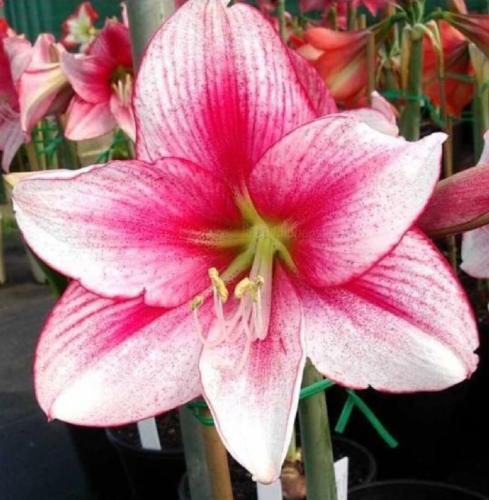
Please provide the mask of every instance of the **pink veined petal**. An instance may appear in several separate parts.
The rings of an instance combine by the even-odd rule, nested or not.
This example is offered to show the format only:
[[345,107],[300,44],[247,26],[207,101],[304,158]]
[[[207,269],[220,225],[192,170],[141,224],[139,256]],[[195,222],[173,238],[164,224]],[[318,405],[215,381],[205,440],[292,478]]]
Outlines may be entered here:
[[98,60],[110,65],[114,68],[118,65],[122,66],[128,69],[132,67],[132,54],[129,31],[128,27],[121,23],[112,19],[108,19],[103,29],[88,50],[88,54],[96,56]]
[[110,107],[110,100],[95,104],[84,101],[79,97],[76,94],[71,101],[67,111],[67,121],[65,131],[65,136],[72,141],[80,141],[99,137],[111,131],[118,125]]
[[299,55],[296,51],[290,50],[289,54],[296,71],[297,75],[305,90],[316,112],[316,116],[319,117],[334,113],[338,111],[335,101],[318,72],[303,56]]
[[135,111],[138,128],[138,157],[149,162],[164,156],[174,156],[188,159],[215,171],[221,170],[231,182],[245,176],[264,151],[290,130],[317,116],[296,74],[287,49],[269,22],[254,8],[240,3],[226,9],[223,0],[189,0],[163,26],[150,43],[142,62],[135,89]]
[[396,137],[399,135],[399,131],[396,121],[396,117],[393,106],[384,98],[376,92],[372,92],[372,102],[371,107],[367,107],[359,108],[342,112],[342,114],[354,117],[368,125],[379,132]]
[[365,272],[396,245],[426,205],[438,177],[444,134],[433,134],[417,142],[410,142],[383,134],[352,118],[341,115],[331,115],[296,129],[267,151],[250,176],[249,191],[259,213],[268,219],[286,221],[292,231],[292,256],[300,272],[316,286],[329,286],[341,284]]
[[263,341],[257,340],[251,346],[249,357],[242,371],[237,371],[244,347],[244,337],[212,347],[204,346],[200,363],[203,391],[221,437],[230,453],[239,462],[253,474],[255,480],[266,483],[271,482],[279,476],[290,440],[297,408],[302,372],[305,360],[301,328],[302,314],[299,301],[294,289],[285,273],[277,266],[275,270],[271,319],[267,337]]
[[[152,416],[179,406],[201,394],[198,369],[201,341],[194,331],[191,313],[187,304],[172,310],[150,307],[139,298],[119,301],[100,297],[89,292],[73,281],[50,315],[37,346],[34,371],[36,395],[40,405],[48,417],[82,425],[99,426],[120,425]],[[205,321],[207,309],[203,308],[201,316]]]
[[110,105],[110,109],[118,125],[131,140],[135,143],[136,137],[135,120],[132,107],[130,103],[124,104],[115,94],[111,96]]
[[62,273],[75,279],[92,292],[109,297],[135,297],[144,293],[146,304],[164,307],[173,307],[191,299],[209,285],[208,270],[211,266],[221,269],[233,257],[226,253],[218,253],[208,244],[206,237],[213,229],[228,229],[239,218],[231,195],[223,183],[201,168],[184,160],[176,159],[164,159],[154,164],[148,164],[138,161],[117,161],[76,171],[59,171],[19,182],[15,187],[13,195],[17,221],[29,245],[43,260]]
[[97,56],[87,55],[73,54],[66,52],[61,55],[61,66],[65,74],[79,97],[85,101],[92,103],[100,103],[109,101],[111,94],[110,78],[111,66],[105,61]]
[[476,229],[463,234],[462,243],[462,249],[461,256],[462,258],[461,269],[471,276],[482,279],[483,278],[489,278],[489,226],[485,225]]
[[51,110],[56,106],[56,101],[65,103],[67,96],[70,92],[68,82],[58,63],[45,64],[40,67],[30,69],[25,72],[22,77],[19,90],[19,95],[22,127],[24,131],[28,132]]
[[489,163],[470,168],[449,177],[439,182],[430,201],[418,223],[419,227],[429,234],[434,237],[458,233],[487,224],[489,220]]
[[370,385],[376,389],[394,392],[440,390],[468,378],[476,368],[478,358],[473,352],[478,346],[477,328],[470,306],[463,290],[445,260],[428,239],[419,232],[411,231],[393,251],[361,278],[342,287],[321,290],[303,289],[302,294],[305,318],[305,333],[307,354],[315,365],[325,376],[347,386],[364,388]]
[[[27,39],[17,36],[11,36],[13,37],[8,37],[3,40],[5,51],[9,58],[11,75],[15,86],[17,87],[23,73],[29,64],[33,55],[33,48],[31,44]],[[4,67],[2,71],[6,71]]]
[[2,151],[2,169],[6,172],[8,172],[11,163],[20,146],[24,143],[24,135],[21,128],[19,114],[11,109],[7,104],[0,104],[0,151]]

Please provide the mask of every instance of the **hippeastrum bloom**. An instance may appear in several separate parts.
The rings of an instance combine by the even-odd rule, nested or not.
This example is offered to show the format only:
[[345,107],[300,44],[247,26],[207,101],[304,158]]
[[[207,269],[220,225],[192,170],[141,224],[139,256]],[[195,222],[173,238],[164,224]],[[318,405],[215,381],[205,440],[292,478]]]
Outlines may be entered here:
[[[489,224],[489,130],[485,135],[485,148],[477,165],[462,171],[439,182],[429,203],[418,222],[418,226],[432,237],[438,237],[458,234]],[[487,246],[481,248],[481,252],[486,253]],[[474,231],[469,234],[476,235],[478,231]]]
[[368,30],[364,30],[348,32],[341,32],[321,27],[314,27],[306,30],[304,34],[305,45],[298,48],[297,52],[313,64],[318,71],[337,102],[345,108],[355,107],[365,95],[367,86],[368,72],[366,52],[367,50]]
[[[471,75],[472,71],[469,57],[468,44],[464,36],[444,21],[439,23],[444,64],[444,71],[449,75],[445,77],[446,107],[446,112],[459,118],[464,108],[471,102],[473,95],[473,84],[448,76],[451,74]],[[423,41],[423,86],[424,92],[438,108],[443,105],[440,100],[440,83],[438,67],[438,61],[439,55],[430,38],[426,36]]]
[[63,37],[61,41],[65,47],[72,49],[80,46],[80,51],[84,52],[95,39],[98,32],[94,24],[99,16],[96,10],[92,6],[90,1],[84,1],[76,10],[63,24]]
[[76,141],[98,137],[107,133],[119,126],[131,139],[135,139],[135,130],[134,117],[131,104],[133,85],[133,66],[128,26],[114,20],[107,20],[106,25],[84,55],[76,55],[66,52],[61,55],[61,66],[76,94],[72,100],[67,111],[67,122],[65,132],[67,138]]
[[11,32],[10,35],[0,32],[0,149],[2,152],[2,169],[7,172],[11,162],[17,151],[24,141],[24,138],[20,123],[19,104],[19,97],[16,88],[16,86],[28,62],[30,54],[30,44],[24,39]]
[[17,220],[31,248],[50,265],[74,279],[47,322],[37,348],[35,368],[37,398],[48,416],[84,425],[117,425],[165,412],[203,394],[227,449],[260,481],[269,482],[279,475],[292,432],[305,360],[308,356],[324,375],[350,387],[372,387],[397,392],[441,389],[467,378],[476,367],[477,336],[473,317],[463,292],[442,257],[424,235],[410,227],[425,206],[438,177],[443,134],[434,134],[416,143],[383,134],[349,116],[326,113],[335,107],[313,68],[291,53],[256,9],[238,3],[227,9],[221,0],[189,0],[155,35],[144,56],[135,89],[138,160],[89,167],[79,171],[55,172],[18,182],[13,194]]
[[445,12],[444,17],[450,24],[460,32],[469,40],[475,44],[489,57],[489,14],[466,14],[455,12]]
[[489,240],[489,130],[485,135],[485,147],[478,164],[440,182],[435,191],[434,195],[419,222],[420,227],[435,237],[453,234],[463,233],[462,246],[462,261],[461,268],[470,275],[477,278],[489,278],[489,258],[488,254]]
[[40,34],[31,51],[27,67],[22,73],[18,85],[20,103],[21,123],[24,132],[29,133],[36,124],[46,115],[64,112],[73,93],[72,89],[60,65],[60,57],[65,51],[64,47],[56,42],[52,34]]

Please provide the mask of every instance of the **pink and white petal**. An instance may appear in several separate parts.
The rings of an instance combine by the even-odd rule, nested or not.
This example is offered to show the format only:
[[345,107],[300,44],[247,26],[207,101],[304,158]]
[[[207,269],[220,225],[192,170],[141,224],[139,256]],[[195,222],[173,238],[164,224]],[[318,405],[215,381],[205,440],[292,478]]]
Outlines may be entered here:
[[223,183],[201,168],[184,160],[164,159],[154,164],[147,164],[137,161],[116,161],[75,171],[56,171],[18,182],[13,192],[14,206],[18,223],[29,245],[38,256],[63,274],[75,279],[92,292],[109,297],[135,297],[143,294],[147,304],[164,307],[172,307],[187,301],[209,285],[208,271],[210,267],[222,268],[232,257],[227,253],[217,253],[204,238],[211,230],[228,228],[239,217],[231,195]]
[[4,49],[8,57],[10,65],[10,70],[14,84],[17,87],[23,73],[30,63],[33,56],[33,48],[30,42],[25,38],[18,36],[14,36],[3,39]]
[[365,272],[396,245],[425,207],[436,183],[439,173],[444,134],[433,134],[417,142],[410,142],[380,133],[353,118],[340,115],[331,115],[298,128],[268,150],[250,175],[249,191],[259,213],[267,219],[286,221],[291,229],[293,242],[292,256],[300,272],[316,286],[329,286],[341,284]]
[[344,110],[343,114],[355,117],[360,121],[365,123],[379,132],[396,137],[400,134],[397,125],[393,106],[379,94],[376,92],[372,92],[372,102],[371,107],[366,107],[345,111]]
[[2,151],[2,169],[6,172],[8,172],[11,163],[20,146],[24,143],[24,135],[20,125],[20,118],[18,114],[12,110],[6,105],[0,105],[0,151]]
[[479,346],[476,323],[465,293],[442,256],[421,232],[410,231],[392,252],[362,277],[342,287],[320,290],[304,289],[302,295],[305,318],[305,333],[307,354],[315,365],[325,376],[347,386],[361,388],[371,386],[376,389],[394,392],[423,391],[439,390],[455,384],[469,377],[476,368],[478,359],[473,351]]
[[231,182],[245,176],[265,151],[287,132],[316,117],[292,64],[288,51],[271,25],[257,10],[248,5],[236,4],[227,9],[223,0],[190,0],[183,5],[162,27],[152,40],[143,59],[136,84],[134,101],[138,136],[137,145],[139,158],[149,161],[168,156],[182,157],[224,174]]
[[300,303],[294,289],[285,273],[277,266],[274,278],[271,320],[267,338],[252,343],[247,361],[242,370],[237,371],[244,348],[244,337],[212,347],[204,346],[200,363],[203,392],[215,420],[218,431],[226,447],[233,457],[252,473],[255,480],[268,484],[279,476],[290,440],[297,407],[303,368],[305,361],[302,334],[302,315]]
[[468,274],[476,278],[489,278],[489,226],[485,225],[474,230],[464,233],[462,239],[462,249],[461,253],[462,261],[460,268]]
[[58,63],[51,63],[36,66],[35,68],[29,68],[22,76],[19,89],[19,97],[22,129],[26,132],[30,132],[35,125],[56,105],[55,101],[65,94],[69,87],[67,79]]
[[[149,417],[170,410],[198,396],[201,392],[198,364],[202,343],[193,328],[192,315],[187,305],[171,310],[149,307],[139,298],[128,300],[111,300],[90,293],[77,283],[73,281],[52,312],[45,326],[37,347],[34,367],[36,395],[40,405],[49,418],[58,419],[80,425],[101,426],[120,425]],[[203,308],[201,316],[203,322],[207,309]]]
[[296,71],[298,77],[306,92],[312,104],[313,109],[316,111],[316,116],[319,117],[335,113],[338,111],[335,101],[324,82],[321,78],[318,72],[305,58],[301,56],[295,51],[290,50],[289,54]]
[[132,68],[132,54],[129,30],[125,25],[113,19],[107,19],[104,27],[88,50],[89,54],[97,57],[101,64],[108,65],[114,69],[119,65],[127,69]]
[[130,139],[134,142],[136,141],[136,128],[134,115],[133,110],[131,104],[125,104],[121,102],[117,95],[112,95],[110,102],[110,109],[118,125]]
[[489,130],[487,130],[484,135],[484,146],[478,164],[489,164]]
[[85,101],[92,103],[108,102],[110,98],[112,91],[110,84],[110,68],[105,61],[95,56],[75,54],[64,52],[61,56],[60,60],[63,71],[79,97]]
[[110,108],[110,101],[106,101],[96,104],[85,101],[76,95],[72,99],[66,113],[67,121],[65,131],[65,136],[72,141],[78,141],[96,138],[106,134],[117,128],[117,123],[113,114]]
[[489,162],[470,168],[444,179],[438,183],[430,201],[417,224],[424,231],[434,237],[460,233],[487,224],[489,220]]

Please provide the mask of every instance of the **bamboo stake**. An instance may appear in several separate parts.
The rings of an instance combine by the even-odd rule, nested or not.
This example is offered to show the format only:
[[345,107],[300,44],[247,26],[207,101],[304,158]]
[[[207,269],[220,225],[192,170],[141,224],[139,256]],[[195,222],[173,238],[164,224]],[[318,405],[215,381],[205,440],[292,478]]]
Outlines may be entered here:
[[367,41],[367,48],[366,52],[367,62],[367,74],[368,78],[367,83],[367,99],[370,106],[372,103],[372,94],[375,90],[376,84],[376,52],[375,35],[373,31],[369,31]]
[[[233,500],[233,494],[231,484],[227,454],[226,450],[222,443],[215,427],[204,425],[202,430],[207,457],[207,461],[213,494],[214,500]],[[207,409],[205,412],[206,416],[211,417],[210,413]]]

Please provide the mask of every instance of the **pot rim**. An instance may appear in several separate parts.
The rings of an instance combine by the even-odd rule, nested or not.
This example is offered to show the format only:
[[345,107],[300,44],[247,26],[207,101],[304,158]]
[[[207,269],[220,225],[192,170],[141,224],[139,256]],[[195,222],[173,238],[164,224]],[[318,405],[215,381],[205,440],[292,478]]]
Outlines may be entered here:
[[415,485],[436,487],[455,492],[465,493],[473,496],[475,500],[489,500],[489,498],[481,493],[472,491],[461,486],[451,484],[437,481],[431,481],[412,479],[397,479],[395,480],[390,480],[373,482],[368,484],[361,485],[350,489],[349,492],[352,493],[368,489],[372,489],[376,487],[410,485]]

